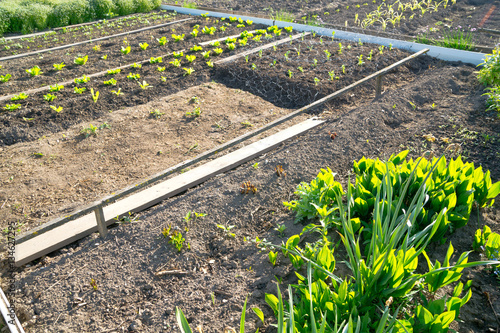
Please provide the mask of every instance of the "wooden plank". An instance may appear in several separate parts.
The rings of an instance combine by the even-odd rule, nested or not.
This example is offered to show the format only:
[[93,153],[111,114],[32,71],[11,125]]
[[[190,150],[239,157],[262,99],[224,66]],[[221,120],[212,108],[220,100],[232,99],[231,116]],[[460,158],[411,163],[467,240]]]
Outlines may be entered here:
[[238,54],[223,59],[216,62],[214,64],[218,65],[233,61],[244,56],[259,52],[260,50],[264,50],[272,47],[275,46],[301,38],[310,34],[309,32],[304,32],[306,33],[302,33],[294,35],[291,39],[289,38],[285,38],[281,40],[274,42],[269,43]]
[[381,76],[377,76],[376,81],[376,97],[379,97],[381,95],[382,87],[382,81],[383,75],[379,75]]
[[180,23],[191,20],[193,19],[191,18],[165,23],[158,25],[139,29],[108,36],[98,38],[84,41],[60,46],[41,50],[9,56],[3,57],[0,58],[0,61],[4,61],[9,60],[16,59],[33,55],[65,49],[77,46],[109,39],[124,36],[141,32],[160,28],[178,23]]
[[[158,203],[167,198],[182,192],[205,181],[213,176],[231,169],[248,161],[276,147],[282,143],[299,135],[325,122],[312,118],[235,151],[205,164],[126,198],[108,206],[104,207],[104,215],[107,225],[114,223],[114,217],[126,215],[130,212],[138,212]],[[69,244],[98,230],[94,214],[88,214],[66,223],[16,245],[15,254],[15,265],[20,266]]]

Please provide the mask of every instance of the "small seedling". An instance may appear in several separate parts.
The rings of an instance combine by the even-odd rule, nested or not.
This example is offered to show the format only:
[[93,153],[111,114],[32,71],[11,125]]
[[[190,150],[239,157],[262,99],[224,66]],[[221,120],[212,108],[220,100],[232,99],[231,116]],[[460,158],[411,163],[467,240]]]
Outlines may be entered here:
[[99,95],[99,91],[95,91],[95,93],[93,88],[91,88],[92,101],[93,99],[94,103],[98,103],[97,102]]
[[144,80],[143,79],[142,85],[139,81],[139,86],[144,90],[148,88],[152,88],[153,87],[149,84]]
[[196,56],[194,55],[186,55],[186,60],[190,63],[192,63],[196,58]]
[[276,252],[270,251],[268,254],[269,259],[270,263],[274,266],[276,265],[278,252]]
[[194,107],[196,108],[192,111],[187,111],[185,115],[187,116],[185,117],[194,117],[192,118],[200,117],[202,113],[200,107]]
[[80,78],[75,78],[74,80],[75,84],[82,84],[86,83],[91,79],[88,76],[84,75]]
[[151,63],[149,64],[155,64],[164,62],[163,61],[163,60],[161,56],[157,57],[151,57],[149,62]]
[[191,75],[195,70],[192,68],[184,68],[182,69],[186,72],[182,75],[184,76]]
[[133,64],[129,67],[138,69],[142,68],[142,64],[135,63]]
[[182,51],[178,52],[174,52],[176,51],[172,52],[173,57],[175,58],[179,58],[183,56],[183,52]]
[[21,104],[7,104],[2,108],[5,110],[9,111],[13,111],[18,109],[21,108]]
[[107,75],[112,75],[119,74],[121,71],[121,69],[116,69],[112,70],[108,70],[106,74]]
[[121,91],[121,88],[119,88],[118,91],[112,90],[111,92],[117,96],[119,96],[123,94]]
[[276,231],[280,234],[280,237],[284,237],[284,233],[287,228],[284,224],[280,224],[278,225],[273,229]]
[[131,52],[131,47],[129,46],[125,47],[121,47],[121,48],[120,52],[124,55],[126,55]]
[[211,68],[215,67],[214,66],[214,63],[213,62],[209,60],[209,61],[206,62],[207,66]]
[[203,50],[202,46],[196,45],[194,45],[190,50],[190,51],[195,52],[201,51]]
[[108,55],[103,55],[101,58],[101,59],[106,60],[107,60]]
[[171,34],[173,40],[175,41],[173,42],[179,42],[184,40],[185,34],[179,35],[172,34],[172,36]]
[[222,229],[226,237],[230,237],[235,238],[236,235],[230,231],[235,227],[234,225],[226,226],[220,224],[216,224],[218,228]]
[[74,59],[74,63],[77,65],[85,65],[88,60],[88,55],[87,55],[83,57],[78,57]]
[[164,46],[168,41],[164,35],[163,38],[162,36],[159,40],[158,38],[157,40],[159,44],[159,45]]
[[30,96],[24,93],[20,93],[19,95],[16,95],[11,98],[12,101],[23,100],[29,97]]
[[140,74],[138,73],[135,74],[129,73],[127,76],[128,79],[133,80],[138,80],[140,78]]
[[98,287],[96,281],[92,278],[91,277],[90,284],[95,291],[99,290],[98,289]]
[[63,69],[66,66],[64,62],[63,62],[59,64],[53,64],[54,69],[59,71]]
[[139,45],[142,50],[146,50],[149,45],[149,44],[145,42],[146,43],[140,43]]
[[89,124],[89,127],[83,127],[80,132],[82,134],[87,138],[91,135],[97,136],[97,133],[98,127],[94,126],[91,124]]
[[43,96],[45,101],[50,102],[52,102],[55,98],[56,100],[57,96],[49,93],[50,94],[47,94]]
[[26,72],[30,74],[30,76],[37,76],[43,74],[43,73],[39,67],[37,66],[35,66],[29,69],[26,69]]
[[63,110],[63,107],[61,106],[57,107],[52,105],[50,105],[50,108],[56,112],[59,113]]
[[111,79],[107,81],[103,81],[104,85],[116,85],[117,83],[117,81],[113,78],[111,78]]
[[257,162],[253,164],[252,166],[256,171],[259,167],[259,162]]
[[10,75],[12,74],[7,74],[5,75],[0,75],[0,82],[1,82],[5,83],[9,81],[12,76]]

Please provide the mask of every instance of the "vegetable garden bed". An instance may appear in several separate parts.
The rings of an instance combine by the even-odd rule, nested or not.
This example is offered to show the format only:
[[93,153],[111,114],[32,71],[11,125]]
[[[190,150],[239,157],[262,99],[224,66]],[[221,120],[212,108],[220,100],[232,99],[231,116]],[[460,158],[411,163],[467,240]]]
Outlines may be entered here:
[[[282,290],[298,280],[288,258],[279,255],[276,267],[269,262],[267,253],[248,240],[265,239],[277,244],[300,232],[304,225],[294,223],[295,214],[287,210],[282,201],[291,201],[298,183],[311,181],[322,168],[331,167],[345,186],[352,162],[364,156],[386,158],[407,148],[414,159],[429,150],[450,157],[450,143],[464,159],[491,171],[491,179],[499,180],[500,125],[494,112],[485,113],[483,91],[475,79],[475,68],[458,63],[446,63],[422,56],[384,76],[383,95],[375,99],[374,82],[357,88],[315,110],[327,123],[278,149],[135,216],[120,220],[106,238],[88,237],[17,270],[16,292],[10,297],[27,332],[50,331],[127,331],[176,332],[175,306],[183,309],[192,328],[201,325],[203,332],[221,332],[239,326],[242,307],[248,294],[248,307],[260,307],[265,317],[263,324],[257,316],[247,311],[246,331],[274,332],[275,316],[264,300],[265,293],[276,294],[276,279]],[[273,120],[408,56],[407,52],[311,35],[210,68],[198,52],[185,52],[181,67],[168,66],[173,57],[91,80],[85,84],[66,86],[51,104],[43,100],[44,93],[36,93],[19,102],[23,108],[11,112],[1,111],[5,141],[0,148],[0,220],[15,226],[19,233],[128,185]],[[460,332],[480,332],[497,329],[495,313],[500,312],[498,283],[490,272],[480,267],[466,270],[461,280],[472,279],[472,299],[460,310],[462,322],[454,322],[451,327]],[[114,43],[107,65],[91,70],[95,72],[189,48],[196,43],[260,27],[241,27],[232,31],[234,24],[221,34],[172,43],[141,51],[137,44],[149,42],[147,34],[131,43],[136,48],[128,55],[121,55],[122,39]],[[475,216],[466,226],[446,235],[458,253],[471,250],[475,230],[486,222],[496,233],[500,231],[498,203]],[[196,24],[220,27],[221,22],[203,19],[170,28],[152,39],[182,32],[187,36]],[[350,271],[340,262],[348,257],[342,247],[335,249],[336,274],[343,276]],[[435,243],[427,249],[430,258],[442,262],[448,246]],[[247,45],[208,59],[214,61],[259,45],[253,35]],[[50,83],[87,74],[75,66]],[[23,82],[46,78],[42,76],[10,82],[23,91],[30,87]],[[168,242],[168,229],[184,236],[186,242]],[[93,52],[76,49],[67,60]],[[108,87],[102,80],[117,79],[117,86]],[[186,54],[198,56],[192,64],[187,64]],[[88,88],[84,95],[74,94],[74,88]],[[127,78],[129,73],[141,75],[138,81]],[[339,236],[331,229],[332,242],[339,242]],[[100,92],[95,104],[89,91]],[[308,234],[301,242],[313,242],[313,236]],[[48,106],[63,107],[61,112],[52,111]],[[183,66],[195,69],[187,76]],[[110,92],[122,88],[122,97]],[[143,80],[153,87],[142,90]],[[475,252],[470,261],[481,259]],[[293,122],[307,118],[304,114]],[[426,270],[423,260],[419,269]]]
[[417,36],[440,39],[450,32],[462,31],[472,36],[472,41],[477,45],[482,45],[492,47],[500,41],[499,35],[486,32],[480,32],[478,28],[486,28],[498,30],[500,23],[500,4],[499,0],[481,1],[468,0],[460,1],[426,1],[407,0],[393,1],[370,0],[362,1],[353,0],[338,2],[324,1],[292,2],[270,1],[265,8],[257,3],[244,0],[223,1],[200,0],[193,2],[201,6],[234,10],[274,17],[278,20],[294,20],[299,23],[318,25],[326,24],[326,27],[342,29],[357,28],[366,28],[354,31],[368,34],[387,33],[397,34],[392,38],[401,39]]

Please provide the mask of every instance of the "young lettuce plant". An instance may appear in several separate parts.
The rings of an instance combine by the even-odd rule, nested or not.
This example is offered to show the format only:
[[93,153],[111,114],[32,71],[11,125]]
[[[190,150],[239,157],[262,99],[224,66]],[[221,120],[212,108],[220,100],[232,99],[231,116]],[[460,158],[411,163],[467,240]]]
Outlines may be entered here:
[[57,113],[59,113],[63,111],[63,107],[61,106],[55,107],[57,106],[50,105],[50,108],[56,112]]
[[171,64],[175,67],[179,67],[181,66],[181,62],[177,59],[175,59],[169,63]]
[[130,53],[131,52],[131,48],[130,46],[124,47],[122,45],[120,52],[124,55],[126,55]]
[[168,41],[164,35],[163,38],[162,36],[159,40],[158,38],[157,40],[159,44],[159,45],[163,46],[166,45],[166,44]]
[[45,101],[50,102],[52,102],[55,98],[56,100],[57,96],[49,93],[50,94],[47,94],[43,96]]
[[64,62],[63,62],[59,64],[53,64],[54,69],[58,71],[60,71],[66,66]]
[[35,66],[29,69],[26,69],[26,71],[31,77],[36,76],[43,74],[43,73],[39,67],[37,66]]
[[7,104],[2,108],[5,110],[10,111],[14,111],[21,108],[21,104]]
[[30,96],[24,93],[20,93],[19,95],[16,95],[11,98],[11,101],[23,100],[29,97]]
[[182,69],[186,72],[182,75],[184,76],[191,75],[195,70],[192,68],[184,68]]
[[149,44],[145,42],[143,43],[141,43],[139,44],[140,48],[144,51],[148,48]]
[[82,66],[86,64],[88,60],[88,55],[83,56],[85,57],[77,57],[74,59],[74,63],[77,65],[78,65]]
[[172,34],[172,38],[174,41],[175,42],[179,42],[184,40],[185,34],[179,35]]
[[7,74],[5,75],[0,75],[0,82],[1,82],[5,83],[9,81],[12,76],[10,75],[12,74]]
[[151,88],[153,87],[144,80],[141,84],[139,81],[139,86],[144,90],[148,89],[146,88]]

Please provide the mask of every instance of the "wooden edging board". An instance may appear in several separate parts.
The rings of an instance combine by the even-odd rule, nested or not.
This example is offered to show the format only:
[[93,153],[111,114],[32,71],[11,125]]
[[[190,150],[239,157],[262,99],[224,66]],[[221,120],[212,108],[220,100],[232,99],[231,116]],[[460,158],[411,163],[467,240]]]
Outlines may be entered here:
[[[299,135],[325,122],[316,118],[312,118],[305,121],[216,159],[142,191],[125,198],[113,204],[103,207],[105,219],[108,225],[114,223],[114,217],[143,210],[203,182],[216,175],[234,168],[276,147],[282,143]],[[14,256],[16,266],[20,266],[69,244],[98,230],[94,214],[90,213],[59,226],[24,242],[16,244]]]
[[187,21],[192,20],[192,18],[188,18],[180,20],[169,22],[158,25],[152,26],[130,31],[109,36],[102,37],[75,43],[63,45],[61,46],[45,49],[32,52],[3,57],[0,58],[0,61],[5,61],[25,57],[43,53],[70,48],[76,46],[87,44],[118,37],[138,33],[145,31],[156,29],[175,24],[180,23]]
[[[109,70],[113,70],[129,68],[131,66],[135,63],[131,63],[125,65],[110,69],[95,73],[87,75],[86,76],[90,78],[102,76],[106,74]],[[36,93],[43,91],[49,90],[51,85],[47,85],[42,87],[28,90],[22,92],[28,95]],[[220,41],[224,40],[228,38],[235,38],[240,36],[239,34],[231,36],[217,39],[200,43],[198,45],[204,46],[208,45],[213,42]],[[0,102],[2,101],[9,100],[13,97],[21,93],[21,92],[2,96],[0,96]],[[69,81],[58,82],[57,85],[68,85],[73,83],[73,80],[67,80]],[[150,59],[146,59],[136,63],[139,64],[144,64],[150,61]],[[159,56],[163,58],[170,56],[171,53],[165,54]],[[176,52],[184,52],[187,50],[183,49]],[[249,33],[256,32],[253,31]]]
[[24,233],[16,237],[16,244],[20,244],[58,227],[82,216],[92,213],[98,205],[107,205],[125,196],[133,193],[144,187],[157,182],[170,175],[216,154],[216,153],[229,148],[297,116],[317,106],[341,95],[370,80],[386,73],[393,69],[418,56],[424,54],[427,50],[423,50],[397,62],[367,77],[348,86],[302,108],[284,116],[262,127],[238,137],[215,148],[205,152],[190,160],[182,162],[174,166],[162,171],[139,183],[130,186],[110,196],[63,217],[57,218]]

